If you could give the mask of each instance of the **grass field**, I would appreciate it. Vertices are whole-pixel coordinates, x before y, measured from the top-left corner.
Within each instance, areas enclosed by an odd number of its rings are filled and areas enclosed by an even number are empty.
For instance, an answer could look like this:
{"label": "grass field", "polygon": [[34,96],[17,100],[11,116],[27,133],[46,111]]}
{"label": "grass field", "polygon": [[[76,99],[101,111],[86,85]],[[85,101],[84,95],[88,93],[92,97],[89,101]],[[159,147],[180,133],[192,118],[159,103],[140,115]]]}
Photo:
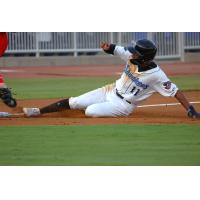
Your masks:
{"label": "grass field", "polygon": [[102,166],[113,166],[152,165],[156,166],[167,165],[182,165],[186,166],[191,165],[200,165],[200,125],[170,125],[110,125],[104,126],[49,126],[27,127],[0,127],[0,165],[81,165],[91,166],[95,165]]}
{"label": "grass field", "polygon": [[[200,165],[200,124],[196,125],[109,125],[87,126],[35,126],[0,127],[0,165],[88,165],[99,165],[97,166],[108,165],[115,166],[121,165],[125,166],[136,165],[193,165]],[[26,79],[7,79],[6,81],[11,88],[17,93],[17,99],[25,99],[56,98],[61,97],[74,96],[99,87],[114,81],[116,77],[108,78],[103,78],[66,78]],[[182,90],[200,90],[200,79],[197,75],[193,77],[187,77],[187,83],[184,77],[173,77],[172,79]]]}
{"label": "grass field", "polygon": [[[80,77],[72,78],[68,77],[66,78],[47,78],[43,79],[39,78],[25,79],[7,79],[6,81],[9,86],[16,92],[18,99],[26,99],[49,98],[54,98],[61,97],[74,96],[79,95],[83,93],[100,87],[113,82],[116,80],[116,77],[98,77],[92,78]],[[183,77],[172,77],[171,80],[176,83],[179,88],[183,90],[200,90],[200,80],[199,76],[195,76],[187,77],[187,82],[185,76]]]}

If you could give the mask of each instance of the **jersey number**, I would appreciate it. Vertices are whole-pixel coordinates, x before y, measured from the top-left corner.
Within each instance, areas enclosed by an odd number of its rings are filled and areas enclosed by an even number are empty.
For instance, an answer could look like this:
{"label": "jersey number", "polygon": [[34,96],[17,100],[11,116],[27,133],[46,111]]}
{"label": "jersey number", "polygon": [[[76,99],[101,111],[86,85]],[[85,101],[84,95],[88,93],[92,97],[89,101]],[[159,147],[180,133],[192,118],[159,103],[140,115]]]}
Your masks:
{"label": "jersey number", "polygon": [[[137,96],[140,91],[140,89],[137,89],[137,91],[135,85],[131,91],[131,93],[134,93],[135,92],[134,96]],[[136,93],[135,91],[136,89]]]}

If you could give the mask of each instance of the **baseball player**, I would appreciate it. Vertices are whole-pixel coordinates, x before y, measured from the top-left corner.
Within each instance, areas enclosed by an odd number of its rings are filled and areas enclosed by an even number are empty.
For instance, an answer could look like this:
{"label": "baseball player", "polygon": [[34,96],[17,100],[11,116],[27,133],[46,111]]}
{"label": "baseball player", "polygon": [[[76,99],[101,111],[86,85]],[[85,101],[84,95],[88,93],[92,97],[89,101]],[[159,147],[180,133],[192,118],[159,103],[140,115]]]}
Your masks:
{"label": "baseball player", "polygon": [[[0,97],[5,104],[10,107],[16,107],[17,103],[15,99],[12,96],[12,94],[10,90],[6,85],[4,81],[3,77],[0,73]],[[8,40],[7,33],[5,32],[0,32],[0,57],[3,56],[3,55],[7,48],[8,44]]]}
{"label": "baseball player", "polygon": [[183,106],[186,110],[189,117],[196,118],[200,118],[200,114],[195,109],[188,101],[183,94],[174,83],[172,83],[163,71],[153,60],[157,51],[155,44],[151,41],[146,39],[141,39],[136,42],[135,46],[127,47],[118,46],[114,44],[110,44],[106,42],[101,42],[101,47],[106,53],[116,55],[118,56],[126,62],[126,64],[120,78],[114,83],[89,92],[77,97],[73,97],[61,100],[45,107],[41,108],[23,108],[23,111],[27,117],[36,116],[46,113],[61,111],[67,109],[80,109],[85,110],[85,115],[89,117],[108,117],[127,116],[132,113],[137,106],[144,100],[151,96],[153,93],[157,92],[166,97],[175,97]]}

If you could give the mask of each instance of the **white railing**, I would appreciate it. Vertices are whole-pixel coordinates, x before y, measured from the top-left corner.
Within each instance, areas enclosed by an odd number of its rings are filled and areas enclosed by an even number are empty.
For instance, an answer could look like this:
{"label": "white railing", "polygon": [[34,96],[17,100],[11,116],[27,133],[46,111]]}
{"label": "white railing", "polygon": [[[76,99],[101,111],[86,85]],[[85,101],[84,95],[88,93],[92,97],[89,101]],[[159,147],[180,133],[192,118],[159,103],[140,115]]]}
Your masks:
{"label": "white railing", "polygon": [[184,34],[185,39],[184,41],[184,45],[185,49],[191,49],[195,50],[200,49],[200,32],[188,32]]}
{"label": "white railing", "polygon": [[9,46],[6,52],[8,54],[23,54],[21,55],[32,54],[38,56],[40,56],[44,54],[48,54],[52,55],[57,54],[63,54],[61,53],[77,56],[86,53],[89,55],[97,54],[102,50],[98,47],[101,41],[107,41],[112,43],[116,43],[123,46],[131,45],[137,40],[142,38],[146,38],[150,39],[154,41],[158,47],[157,59],[170,59],[177,58],[183,60],[184,58],[184,51],[192,49],[200,50],[200,32],[192,33],[162,32],[95,32],[31,32],[16,32],[14,33],[8,33],[9,39]]}

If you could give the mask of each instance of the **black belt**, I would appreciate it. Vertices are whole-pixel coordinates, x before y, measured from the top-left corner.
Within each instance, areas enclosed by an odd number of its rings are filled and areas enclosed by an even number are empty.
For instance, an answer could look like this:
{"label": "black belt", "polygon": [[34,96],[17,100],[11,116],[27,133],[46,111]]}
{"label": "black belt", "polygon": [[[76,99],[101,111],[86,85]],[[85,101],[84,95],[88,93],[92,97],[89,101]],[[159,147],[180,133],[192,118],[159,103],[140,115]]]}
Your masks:
{"label": "black belt", "polygon": [[119,98],[124,99],[127,103],[131,104],[131,102],[125,99],[124,98],[121,94],[120,95],[117,89],[116,90],[116,94]]}

